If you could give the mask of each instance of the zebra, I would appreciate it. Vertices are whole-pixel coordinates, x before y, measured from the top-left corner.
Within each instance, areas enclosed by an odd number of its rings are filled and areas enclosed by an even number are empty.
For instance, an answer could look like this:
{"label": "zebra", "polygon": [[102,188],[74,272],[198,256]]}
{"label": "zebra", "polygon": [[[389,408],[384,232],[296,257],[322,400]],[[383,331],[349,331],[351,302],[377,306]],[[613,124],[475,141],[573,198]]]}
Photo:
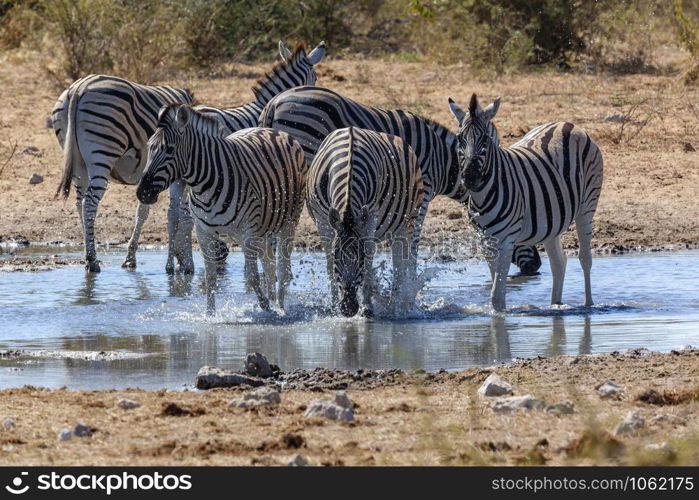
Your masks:
{"label": "zebra", "polygon": [[[307,168],[301,146],[288,134],[273,129],[247,128],[227,136],[219,120],[186,104],[163,107],[159,114],[157,130],[149,141],[147,167],[137,190],[138,201],[145,204],[155,204],[159,193],[180,178],[190,189],[189,201],[198,239],[205,261],[205,282],[208,314],[214,313],[218,253],[218,241],[222,238],[233,240],[241,245],[245,260],[245,282],[256,294],[260,307],[267,311],[274,300],[283,308],[286,289],[291,279],[290,251],[294,232],[304,203]],[[265,290],[261,287],[257,261],[262,260]]]}
{"label": "zebra", "polygon": [[[422,225],[430,202],[436,195],[445,195],[462,203],[468,202],[468,195],[459,182],[459,169],[457,159],[457,138],[449,129],[431,120],[400,109],[386,110],[364,105],[328,89],[312,86],[301,86],[280,93],[267,104],[260,117],[259,126],[283,130],[299,140],[306,154],[306,160],[310,164],[322,141],[332,130],[351,126],[399,136],[413,149],[420,165],[424,187],[423,201],[416,220],[413,244],[417,248]],[[539,253],[531,247],[532,262],[528,264],[528,269],[538,269],[535,263]],[[412,279],[416,269],[410,269]]]}
{"label": "zebra", "polygon": [[[176,102],[192,103],[194,99],[189,90],[144,86],[119,78],[102,75],[91,75],[75,82],[61,94],[52,112],[52,123],[59,143],[65,152],[64,175],[58,190],[65,197],[69,195],[71,176],[76,184],[77,197],[76,206],[84,229],[87,267],[92,273],[100,270],[94,246],[94,217],[109,177],[116,182],[133,185],[139,182],[146,159],[146,144],[155,127],[158,111],[162,106]],[[292,52],[280,41],[279,46],[282,63],[277,65],[254,89],[256,100],[247,105],[227,110],[201,107],[210,112],[228,117],[222,121],[228,125],[226,133],[255,125],[261,108],[274,92],[296,85],[315,82],[316,74],[312,67],[325,55],[325,47],[323,42],[306,56],[305,45],[301,44]],[[174,259],[178,260],[181,269],[188,273],[194,271],[191,253],[191,223],[184,186],[181,182],[172,185],[170,192],[170,207],[168,213],[168,256],[166,272],[175,272]],[[127,255],[122,267],[136,268],[135,256],[142,227],[148,215],[149,205],[138,204],[135,228],[129,241]]]}
{"label": "zebra", "polygon": [[368,315],[372,314],[371,300],[374,293],[375,279],[373,265],[376,243],[385,240],[391,241],[393,274],[391,301],[395,312],[410,306],[404,299],[399,298],[405,284],[406,271],[416,259],[411,242],[418,211],[424,195],[422,175],[415,152],[400,137],[353,127],[332,131],[322,143],[310,167],[306,188],[307,208],[318,228],[327,258],[327,268],[332,290],[333,302],[344,316],[354,316],[358,310],[357,288],[362,285],[364,309]]}
{"label": "zebra", "polygon": [[515,245],[531,245],[542,243],[549,257],[553,278],[551,303],[560,305],[567,258],[561,246],[561,236],[574,220],[579,242],[579,258],[584,276],[585,306],[593,306],[590,272],[592,263],[591,251],[592,221],[597,205],[603,180],[603,157],[597,145],[583,129],[567,122],[554,122],[536,127],[509,148],[502,148],[492,139],[493,119],[499,108],[499,98],[484,109],[480,107],[477,96],[473,93],[466,113],[449,97],[450,110],[459,123],[459,165],[462,170],[461,182],[470,195],[470,209],[473,221],[487,237],[497,242],[498,253],[488,260],[492,278],[491,303],[496,312],[504,310],[506,305],[505,294],[507,273]]}
{"label": "zebra", "polygon": [[[64,150],[64,170],[56,195],[67,199],[73,183],[76,187],[76,205],[84,235],[86,269],[90,272],[101,272],[95,249],[94,224],[97,208],[106,189],[109,177],[122,184],[135,184],[140,180],[143,160],[142,148],[154,130],[158,110],[165,105],[177,102],[192,103],[194,98],[190,91],[166,86],[145,86],[107,75],[90,75],[73,83],[61,96],[54,109],[56,135]],[[68,102],[67,117],[62,114],[61,98]]]}

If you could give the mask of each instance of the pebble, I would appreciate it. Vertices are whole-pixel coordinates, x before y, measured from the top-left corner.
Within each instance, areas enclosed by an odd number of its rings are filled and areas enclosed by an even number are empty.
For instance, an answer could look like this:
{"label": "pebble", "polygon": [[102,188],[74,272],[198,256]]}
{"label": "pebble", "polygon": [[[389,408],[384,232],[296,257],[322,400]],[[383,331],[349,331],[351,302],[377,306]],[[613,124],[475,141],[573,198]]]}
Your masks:
{"label": "pebble", "polygon": [[498,374],[494,373],[490,374],[479,388],[478,392],[481,396],[492,397],[501,396],[509,394],[512,394],[512,387],[508,382],[501,378]]}
{"label": "pebble", "polygon": [[244,395],[243,399],[234,399],[229,403],[229,407],[247,408],[247,409],[264,406],[267,406],[281,403],[281,397],[278,391],[269,387],[261,387]]}
{"label": "pebble", "polygon": [[564,402],[558,403],[551,405],[546,408],[546,412],[556,414],[556,415],[573,414],[574,412],[574,404],[568,400]]}
{"label": "pebble", "polygon": [[272,369],[266,357],[262,353],[255,352],[247,355],[244,365],[244,371],[249,375],[264,378],[272,377]]}
{"label": "pebble", "polygon": [[350,400],[345,391],[336,391],[334,398],[334,403],[344,408],[352,410],[354,406],[353,402]]}
{"label": "pebble", "polygon": [[67,428],[63,428],[58,434],[58,440],[61,441],[66,441],[71,440],[73,435],[71,430]]}
{"label": "pebble", "polygon": [[623,395],[623,389],[617,384],[612,381],[608,380],[596,388],[600,396],[604,398],[609,398]]}
{"label": "pebble", "polygon": [[93,429],[88,426],[83,422],[78,422],[74,428],[74,432],[75,436],[80,437],[88,437],[92,435],[93,433]]}
{"label": "pebble", "polygon": [[307,458],[302,455],[297,453],[293,455],[287,464],[287,466],[308,466],[309,464]]}
{"label": "pebble", "polygon": [[648,451],[659,452],[673,457],[677,453],[674,447],[667,442],[661,442],[659,443],[652,443],[645,445],[644,449]]}
{"label": "pebble", "polygon": [[644,427],[645,423],[644,419],[640,415],[637,411],[630,411],[627,415],[623,421],[619,423],[615,431],[615,435],[633,434],[640,429]]}
{"label": "pebble", "polygon": [[333,401],[318,400],[310,402],[304,414],[304,417],[309,418],[320,417],[335,420],[350,421],[354,420],[354,414],[352,409],[341,406]]}
{"label": "pebble", "polygon": [[10,417],[6,417],[3,421],[3,427],[8,430],[17,428],[16,427],[16,421],[14,418]]}
{"label": "pebble", "polygon": [[244,385],[248,385],[252,387],[258,387],[264,385],[264,381],[260,378],[255,377],[211,366],[203,366],[198,372],[196,378],[196,389],[208,389],[220,387],[232,387]]}
{"label": "pebble", "polygon": [[30,178],[29,180],[29,184],[34,185],[42,183],[44,181],[44,177],[42,175],[35,173],[33,173]]}
{"label": "pebble", "polygon": [[117,402],[117,406],[122,409],[128,410],[137,408],[141,406],[142,405],[138,402],[133,400],[127,399],[122,399]]}
{"label": "pebble", "polygon": [[540,410],[545,407],[545,403],[541,400],[536,398],[531,395],[524,395],[520,396],[515,396],[504,398],[494,401],[491,405],[492,410],[497,413],[507,413],[515,411],[524,410],[529,411],[533,409]]}

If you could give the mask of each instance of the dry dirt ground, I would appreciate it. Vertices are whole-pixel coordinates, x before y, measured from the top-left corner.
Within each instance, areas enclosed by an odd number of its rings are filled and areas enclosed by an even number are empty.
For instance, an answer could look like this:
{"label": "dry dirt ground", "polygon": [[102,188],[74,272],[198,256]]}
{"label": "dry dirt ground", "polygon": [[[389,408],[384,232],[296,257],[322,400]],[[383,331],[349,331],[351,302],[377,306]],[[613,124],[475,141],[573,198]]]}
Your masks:
{"label": "dry dirt ground", "polygon": [[[350,385],[347,394],[356,405],[354,422],[341,422],[303,416],[306,407],[311,400],[333,398],[332,392],[284,391],[280,405],[249,410],[228,408],[229,400],[240,397],[242,391],[217,389],[197,393],[135,390],[90,392],[40,389],[29,387],[0,391],[0,418],[15,418],[15,429],[0,428],[0,465],[285,465],[293,453],[302,453],[312,465],[469,464],[629,464],[699,464],[699,378],[699,350],[686,349],[663,355],[640,350],[621,353],[533,359],[508,366],[437,374],[414,373],[386,379],[389,384],[367,390]],[[531,394],[551,405],[569,400],[574,406],[574,413],[559,415],[541,410],[497,414],[491,409],[492,399],[477,395],[477,388],[494,371],[512,384],[515,395]],[[57,435],[64,428],[72,428],[79,420],[95,430],[92,436],[59,441]],[[631,411],[636,411],[645,423],[631,434],[614,435],[616,427]],[[623,387],[623,394],[604,400],[595,387],[609,379]],[[122,397],[138,401],[142,406],[127,411],[115,405]]]}
{"label": "dry dirt ground", "polygon": [[[502,95],[503,102],[495,122],[505,144],[514,142],[536,124],[566,119],[584,127],[600,145],[605,157],[605,182],[595,222],[593,245],[599,251],[632,249],[639,246],[693,245],[699,244],[699,151],[699,94],[699,88],[684,87],[674,76],[642,75],[615,76],[554,73],[549,72],[478,79],[462,66],[443,67],[433,62],[393,62],[381,60],[333,60],[331,56],[318,67],[318,84],[369,104],[382,107],[399,107],[426,115],[454,129],[455,125],[445,102],[449,95],[466,104],[471,92],[477,92],[484,102]],[[82,242],[72,196],[68,202],[52,200],[62,171],[62,153],[52,132],[44,125],[60,90],[27,55],[1,55],[0,78],[4,99],[0,127],[0,236],[21,235],[32,241]],[[212,78],[183,77],[166,83],[192,88],[201,103],[219,106],[235,106],[251,100],[254,80],[268,70],[272,63],[250,65],[234,64],[224,76]],[[103,243],[126,243],[131,232],[136,202],[134,188],[112,182],[100,207],[96,227],[97,240]],[[432,246],[465,242],[472,234],[467,222],[465,209],[449,199],[440,198],[432,204],[424,232],[424,242]],[[166,242],[166,197],[155,207],[142,235],[142,242]],[[312,223],[305,214],[297,233],[298,244],[315,246],[318,240]],[[29,177],[35,172],[45,177],[42,184],[29,185]],[[627,122],[605,121],[605,117],[618,114],[625,116]],[[564,239],[568,249],[576,244],[573,230]],[[11,149],[16,142],[16,153],[7,161]]]}

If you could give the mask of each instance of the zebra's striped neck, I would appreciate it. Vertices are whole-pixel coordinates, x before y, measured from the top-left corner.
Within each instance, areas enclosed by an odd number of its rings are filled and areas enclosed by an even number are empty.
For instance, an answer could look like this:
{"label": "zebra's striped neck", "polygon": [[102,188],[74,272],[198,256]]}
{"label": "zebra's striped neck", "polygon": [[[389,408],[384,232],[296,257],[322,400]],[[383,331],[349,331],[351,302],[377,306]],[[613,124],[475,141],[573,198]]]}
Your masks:
{"label": "zebra's striped neck", "polygon": [[468,195],[460,182],[458,158],[457,149],[458,151],[458,143],[457,136],[450,130],[446,127],[432,120],[426,119],[429,125],[444,143],[447,155],[445,159],[445,164],[448,170],[445,184],[442,194],[462,202],[468,199]]}
{"label": "zebra's striped neck", "polygon": [[259,104],[262,108],[273,98],[278,94],[286,90],[302,85],[313,85],[316,80],[315,72],[312,65],[308,60],[304,46],[300,46],[294,52],[286,61],[277,64],[262,79],[258,80],[252,90],[255,96],[255,102]]}

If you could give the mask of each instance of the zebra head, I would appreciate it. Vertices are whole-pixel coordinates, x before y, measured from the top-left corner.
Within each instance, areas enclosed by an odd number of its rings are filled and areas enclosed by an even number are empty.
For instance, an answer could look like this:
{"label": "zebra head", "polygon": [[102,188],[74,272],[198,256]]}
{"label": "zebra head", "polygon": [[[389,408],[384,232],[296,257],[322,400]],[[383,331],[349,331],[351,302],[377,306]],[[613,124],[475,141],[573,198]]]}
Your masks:
{"label": "zebra head", "polygon": [[479,191],[487,180],[488,171],[487,154],[491,147],[498,145],[497,132],[491,122],[498,110],[500,103],[500,97],[483,110],[478,102],[477,95],[472,94],[468,112],[464,112],[458,104],[449,97],[449,104],[451,112],[459,123],[458,140],[458,159],[461,171],[461,178],[465,188],[470,191]]}
{"label": "zebra head", "polygon": [[308,53],[304,42],[299,43],[293,51],[280,41],[279,46],[279,51],[282,61],[276,64],[263,78],[259,79],[253,89],[257,101],[265,104],[280,92],[300,86],[316,84],[317,77],[314,66],[322,60],[326,52],[325,43],[321,43]]}
{"label": "zebra head", "polygon": [[330,223],[335,233],[332,243],[333,265],[333,278],[338,285],[338,307],[343,315],[349,317],[353,316],[358,312],[359,306],[357,295],[357,290],[364,280],[364,268],[365,256],[364,247],[369,219],[369,210],[366,205],[361,208],[359,216],[355,218],[349,206],[342,217],[336,208],[331,207],[329,215]]}
{"label": "zebra head", "polygon": [[197,112],[188,104],[171,104],[160,109],[157,127],[155,132],[148,141],[148,157],[144,174],[137,190],[137,197],[142,203],[151,204],[157,201],[159,193],[166,189],[175,181],[184,177],[190,166],[190,155],[193,143],[192,136],[193,131],[203,132],[215,136],[220,136],[222,124],[216,119]]}

